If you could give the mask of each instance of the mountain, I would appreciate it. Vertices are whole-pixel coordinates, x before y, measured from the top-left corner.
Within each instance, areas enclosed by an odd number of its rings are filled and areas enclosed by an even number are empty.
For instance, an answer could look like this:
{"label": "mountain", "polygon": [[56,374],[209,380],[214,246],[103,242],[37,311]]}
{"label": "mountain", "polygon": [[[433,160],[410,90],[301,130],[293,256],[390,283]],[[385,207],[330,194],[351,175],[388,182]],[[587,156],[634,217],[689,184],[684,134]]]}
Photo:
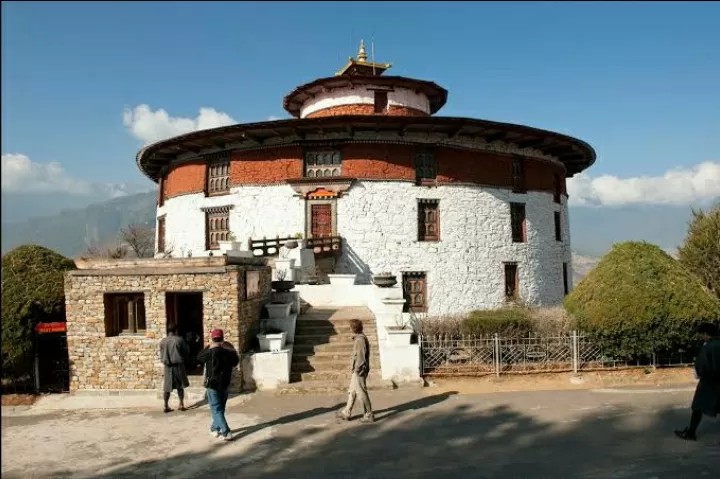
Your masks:
{"label": "mountain", "polygon": [[156,214],[155,210],[156,192],[138,193],[91,205],[83,209],[64,210],[54,215],[29,218],[24,220],[6,222],[3,215],[2,232],[2,253],[22,244],[29,243],[39,244],[71,257],[83,252],[88,246],[107,243],[116,238],[121,228],[133,223],[154,227]]}

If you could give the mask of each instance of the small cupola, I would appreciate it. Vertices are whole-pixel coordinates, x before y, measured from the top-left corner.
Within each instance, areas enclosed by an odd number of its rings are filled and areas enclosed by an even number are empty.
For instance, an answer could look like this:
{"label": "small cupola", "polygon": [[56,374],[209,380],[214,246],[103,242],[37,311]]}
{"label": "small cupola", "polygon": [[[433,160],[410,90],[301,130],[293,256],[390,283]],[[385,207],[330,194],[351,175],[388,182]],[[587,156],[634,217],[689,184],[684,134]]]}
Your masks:
{"label": "small cupola", "polygon": [[347,64],[342,69],[336,73],[336,76],[381,76],[387,69],[391,68],[391,63],[375,63],[373,58],[369,62],[363,39],[361,40],[356,60],[355,58],[350,57]]}

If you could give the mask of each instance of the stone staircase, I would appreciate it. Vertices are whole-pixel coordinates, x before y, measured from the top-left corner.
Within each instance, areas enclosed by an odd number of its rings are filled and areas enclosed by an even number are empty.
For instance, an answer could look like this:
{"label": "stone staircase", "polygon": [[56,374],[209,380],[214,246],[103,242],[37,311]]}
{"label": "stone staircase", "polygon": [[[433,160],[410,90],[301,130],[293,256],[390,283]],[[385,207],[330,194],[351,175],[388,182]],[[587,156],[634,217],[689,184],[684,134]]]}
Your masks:
{"label": "stone staircase", "polygon": [[281,387],[278,392],[346,393],[351,375],[350,369],[353,348],[352,335],[349,323],[349,319],[360,319],[363,323],[364,331],[369,341],[371,354],[368,389],[392,389],[392,382],[382,380],[375,318],[366,307],[321,308],[317,307],[309,310],[297,319],[290,377],[290,384]]}

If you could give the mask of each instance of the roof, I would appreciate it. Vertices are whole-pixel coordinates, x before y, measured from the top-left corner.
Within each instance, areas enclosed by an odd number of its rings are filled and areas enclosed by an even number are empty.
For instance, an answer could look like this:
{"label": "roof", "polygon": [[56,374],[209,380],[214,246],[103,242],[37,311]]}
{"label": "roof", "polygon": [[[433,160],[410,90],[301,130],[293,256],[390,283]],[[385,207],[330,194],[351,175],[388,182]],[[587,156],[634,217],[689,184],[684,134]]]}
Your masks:
{"label": "roof", "polygon": [[336,73],[336,76],[347,75],[345,76],[362,75],[380,76],[393,65],[389,63],[383,64],[356,60],[352,58],[349,58],[348,62],[341,70]]}
{"label": "roof", "polygon": [[355,115],[283,120],[240,124],[192,132],[152,144],[139,151],[136,156],[136,162],[145,175],[157,182],[162,169],[179,156],[188,153],[200,155],[229,149],[248,148],[278,147],[295,144],[302,144],[313,140],[312,135],[325,136],[338,141],[369,141],[368,133],[375,134],[389,133],[395,135],[396,141],[414,142],[412,135],[439,135],[449,140],[465,138],[477,138],[487,142],[502,141],[515,144],[521,148],[533,148],[544,154],[556,157],[566,166],[569,177],[593,165],[596,159],[596,153],[590,145],[581,140],[562,134],[526,126],[478,119],[449,117],[421,117],[366,115]]}
{"label": "roof", "polygon": [[386,87],[393,87],[406,88],[426,95],[430,102],[430,111],[432,115],[446,104],[448,91],[433,82],[397,76],[341,75],[337,76],[321,78],[309,83],[299,86],[286,96],[283,103],[285,110],[295,117],[299,117],[301,108],[307,101],[312,99],[319,94],[341,88],[351,88],[368,85]]}

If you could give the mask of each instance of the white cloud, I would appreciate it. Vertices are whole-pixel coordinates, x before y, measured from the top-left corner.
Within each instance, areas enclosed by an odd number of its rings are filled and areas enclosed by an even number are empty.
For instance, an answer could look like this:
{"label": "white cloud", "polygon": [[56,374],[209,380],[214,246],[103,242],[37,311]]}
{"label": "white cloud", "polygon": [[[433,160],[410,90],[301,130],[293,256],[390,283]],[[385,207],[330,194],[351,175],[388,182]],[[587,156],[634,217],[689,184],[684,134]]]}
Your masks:
{"label": "white cloud", "polygon": [[142,141],[146,145],[176,136],[195,131],[231,125],[237,123],[234,119],[224,112],[219,112],[212,108],[200,108],[197,118],[172,117],[164,109],[152,110],[148,104],[137,105],[134,109],[125,108],[123,115],[123,122],[131,134]]}
{"label": "white cloud", "polygon": [[281,119],[280,117],[272,115],[270,115],[267,119],[267,121],[276,121]]}
{"label": "white cloud", "polygon": [[568,180],[567,188],[571,205],[591,206],[617,206],[633,204],[689,205],[720,197],[720,163],[707,161],[693,167],[671,169],[661,176],[648,176],[624,178],[609,175],[605,175],[594,178],[582,173]]}
{"label": "white cloud", "polygon": [[97,196],[109,198],[114,198],[140,192],[148,191],[155,185],[139,185],[124,183],[117,184],[92,182],[72,177],[59,162],[38,163],[31,160],[27,155],[16,153],[8,153],[1,156],[2,193],[67,193],[80,196]]}

